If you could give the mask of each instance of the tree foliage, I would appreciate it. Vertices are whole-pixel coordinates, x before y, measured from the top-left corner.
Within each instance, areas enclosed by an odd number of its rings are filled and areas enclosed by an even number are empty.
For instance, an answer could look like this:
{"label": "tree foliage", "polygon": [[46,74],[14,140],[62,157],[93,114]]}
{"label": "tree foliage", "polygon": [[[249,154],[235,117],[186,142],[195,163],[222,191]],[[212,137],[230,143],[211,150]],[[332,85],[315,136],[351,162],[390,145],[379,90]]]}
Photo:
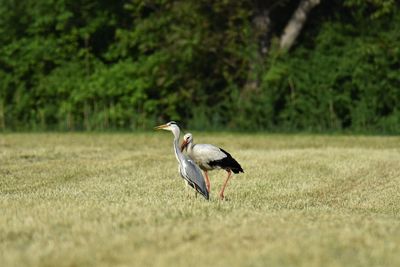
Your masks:
{"label": "tree foliage", "polygon": [[[279,50],[278,38],[299,1],[244,1],[222,0],[214,1],[138,0],[120,1],[28,0],[3,0],[0,9],[0,129],[72,130],[133,129],[147,129],[159,121],[170,119],[180,120],[192,128],[224,128],[244,130],[305,130],[318,131],[347,130],[400,133],[399,87],[400,37],[400,22],[399,5],[395,0],[345,1],[323,1],[312,14],[296,44],[288,54]],[[254,27],[255,18],[263,10],[271,10],[271,24],[268,35],[260,35]],[[246,86],[251,76],[257,74],[261,79],[255,89]],[[268,55],[260,54],[260,37],[270,46]]]}

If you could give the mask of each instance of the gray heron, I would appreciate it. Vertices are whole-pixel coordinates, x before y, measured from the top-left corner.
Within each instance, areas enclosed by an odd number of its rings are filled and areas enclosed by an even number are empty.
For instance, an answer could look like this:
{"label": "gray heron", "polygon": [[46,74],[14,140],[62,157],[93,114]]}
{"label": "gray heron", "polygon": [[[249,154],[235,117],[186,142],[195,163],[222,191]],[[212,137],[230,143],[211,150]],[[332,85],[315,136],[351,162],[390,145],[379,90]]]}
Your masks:
{"label": "gray heron", "polygon": [[209,194],[205,183],[204,178],[199,167],[195,163],[182,153],[179,147],[180,128],[178,126],[174,121],[171,121],[166,124],[155,127],[155,129],[160,130],[165,130],[173,132],[174,138],[173,145],[176,158],[179,164],[179,172],[182,178],[185,180],[186,184],[190,186],[200,193],[204,198],[209,199]]}
{"label": "gray heron", "polygon": [[199,165],[199,166],[204,172],[206,180],[207,191],[210,192],[210,183],[208,175],[209,170],[219,169],[223,169],[227,171],[228,175],[225,180],[219,195],[221,199],[224,199],[224,191],[227,185],[228,181],[231,176],[232,172],[236,174],[240,172],[244,172],[242,168],[238,162],[227,152],[221,148],[215,146],[210,144],[194,144],[192,133],[188,133],[184,135],[183,141],[181,147],[181,151],[186,150],[189,157]]}

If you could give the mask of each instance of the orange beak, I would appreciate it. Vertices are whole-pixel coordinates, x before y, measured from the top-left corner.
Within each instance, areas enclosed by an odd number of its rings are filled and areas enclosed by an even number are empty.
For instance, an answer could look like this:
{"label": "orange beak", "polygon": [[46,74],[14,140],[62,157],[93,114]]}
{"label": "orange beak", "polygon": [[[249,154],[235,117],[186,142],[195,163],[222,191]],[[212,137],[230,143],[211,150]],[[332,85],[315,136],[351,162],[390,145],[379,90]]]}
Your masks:
{"label": "orange beak", "polygon": [[160,125],[153,128],[156,130],[160,130],[165,128],[169,126],[165,124],[164,125]]}
{"label": "orange beak", "polygon": [[186,147],[188,143],[186,140],[184,140],[181,145],[181,149],[180,147],[181,151],[182,153],[183,151]]}

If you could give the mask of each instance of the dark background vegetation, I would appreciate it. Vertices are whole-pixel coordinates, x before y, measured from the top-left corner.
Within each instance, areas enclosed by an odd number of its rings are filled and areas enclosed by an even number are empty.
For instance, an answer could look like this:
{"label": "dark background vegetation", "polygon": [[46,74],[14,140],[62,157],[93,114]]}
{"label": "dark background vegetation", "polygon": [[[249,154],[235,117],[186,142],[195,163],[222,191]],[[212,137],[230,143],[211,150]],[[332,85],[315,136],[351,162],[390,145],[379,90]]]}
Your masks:
{"label": "dark background vegetation", "polygon": [[[117,0],[0,0],[0,130],[89,130],[148,129],[156,124],[171,119],[178,120],[191,129],[265,130],[272,131],[339,131],[385,133],[400,133],[400,23],[399,2],[394,0],[324,0],[310,12],[298,38],[290,49],[280,49],[279,42],[285,27],[301,1],[184,0]],[[268,13],[270,22],[265,29],[256,24],[257,16]]]}

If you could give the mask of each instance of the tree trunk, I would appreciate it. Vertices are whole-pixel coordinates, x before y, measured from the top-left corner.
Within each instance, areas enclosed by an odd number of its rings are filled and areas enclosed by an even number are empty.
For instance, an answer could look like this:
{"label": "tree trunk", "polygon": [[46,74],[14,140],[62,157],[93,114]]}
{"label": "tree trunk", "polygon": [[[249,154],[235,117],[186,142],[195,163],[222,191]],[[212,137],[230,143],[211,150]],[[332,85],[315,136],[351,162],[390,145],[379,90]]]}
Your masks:
{"label": "tree trunk", "polygon": [[0,97],[0,131],[5,130],[5,114],[4,110],[5,110],[4,106],[4,102]]}
{"label": "tree trunk", "polygon": [[254,17],[252,25],[253,25],[253,32],[254,40],[257,44],[257,51],[253,54],[252,59],[249,66],[249,72],[247,77],[247,81],[245,87],[245,91],[255,91],[258,89],[260,82],[259,71],[260,73],[260,66],[262,66],[265,59],[268,53],[269,43],[270,39],[269,32],[270,34],[271,21],[269,16],[269,12],[267,9],[263,9],[259,14]]}
{"label": "tree trunk", "polygon": [[84,127],[85,131],[89,131],[91,130],[90,117],[90,107],[87,101],[85,101],[84,104],[84,108],[83,112],[84,118]]}
{"label": "tree trunk", "polygon": [[259,51],[262,56],[266,56],[268,52],[269,42],[269,36],[271,25],[271,20],[269,14],[269,10],[265,9],[263,11],[254,18],[253,23],[255,31],[255,36],[258,41],[259,45]]}
{"label": "tree trunk", "polygon": [[301,0],[301,1],[298,7],[295,11],[285,28],[281,37],[280,42],[280,48],[283,50],[289,50],[293,45],[295,41],[299,35],[307,19],[308,13],[316,6],[320,3],[320,0]]}

